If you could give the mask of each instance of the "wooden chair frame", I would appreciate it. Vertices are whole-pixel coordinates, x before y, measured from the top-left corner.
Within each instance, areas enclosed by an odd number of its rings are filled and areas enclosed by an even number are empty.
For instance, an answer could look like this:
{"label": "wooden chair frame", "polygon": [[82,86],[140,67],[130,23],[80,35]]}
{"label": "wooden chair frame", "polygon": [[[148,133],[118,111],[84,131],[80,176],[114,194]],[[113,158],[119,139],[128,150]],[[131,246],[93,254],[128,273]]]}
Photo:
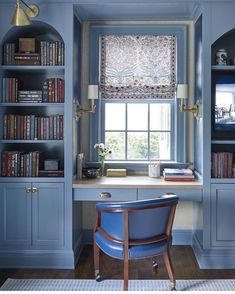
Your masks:
{"label": "wooden chair frame", "polygon": [[[164,204],[154,205],[143,207],[133,207],[121,209],[109,209],[105,210],[97,209],[96,212],[96,220],[94,230],[94,236],[96,231],[100,232],[108,240],[124,245],[124,285],[123,290],[128,290],[129,266],[128,250],[130,245],[144,245],[159,242],[165,240],[167,243],[167,251],[163,254],[163,258],[167,271],[169,277],[172,290],[175,290],[176,282],[174,275],[174,271],[170,255],[171,235],[174,217],[177,203],[168,203]],[[129,216],[129,212],[138,210],[142,210],[165,207],[163,206],[171,207],[165,234],[160,235],[155,237],[139,240],[129,240],[128,221]],[[111,213],[124,213],[124,240],[119,240],[112,237],[100,227],[100,216],[102,212]],[[100,277],[99,272],[99,261],[100,249],[96,243],[94,238],[94,262],[95,276],[98,281]]]}

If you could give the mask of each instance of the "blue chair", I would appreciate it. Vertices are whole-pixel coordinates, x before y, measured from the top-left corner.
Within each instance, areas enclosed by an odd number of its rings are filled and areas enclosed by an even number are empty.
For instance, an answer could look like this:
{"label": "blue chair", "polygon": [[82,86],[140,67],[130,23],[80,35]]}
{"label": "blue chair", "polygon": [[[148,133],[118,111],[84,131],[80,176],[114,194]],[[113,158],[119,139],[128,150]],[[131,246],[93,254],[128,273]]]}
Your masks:
{"label": "blue chair", "polygon": [[96,222],[94,230],[94,261],[95,277],[97,281],[101,280],[99,269],[99,257],[100,249],[108,255],[114,258],[124,260],[124,290],[128,290],[128,261],[135,259],[153,258],[153,267],[157,267],[155,256],[163,255],[165,266],[166,266],[172,290],[175,290],[176,283],[169,250],[171,245],[172,235],[172,228],[176,206],[179,198],[174,195],[164,195],[160,198],[138,201],[110,203],[106,202],[96,204]]}

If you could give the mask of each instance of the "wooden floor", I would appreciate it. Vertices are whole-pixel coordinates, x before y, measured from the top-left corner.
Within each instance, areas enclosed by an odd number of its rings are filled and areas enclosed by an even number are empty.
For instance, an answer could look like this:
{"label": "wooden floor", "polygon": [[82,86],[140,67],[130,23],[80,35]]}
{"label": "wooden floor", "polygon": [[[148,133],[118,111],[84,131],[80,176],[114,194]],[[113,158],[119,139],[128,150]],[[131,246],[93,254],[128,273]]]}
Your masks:
{"label": "wooden floor", "polygon": [[[78,265],[75,270],[33,269],[0,269],[0,285],[2,285],[7,278],[17,278],[34,279],[38,278],[43,279],[94,279],[93,260],[93,253],[92,246],[86,246],[81,254]],[[173,263],[176,277],[176,279],[235,279],[235,270],[203,270],[199,269],[197,262],[194,256],[192,248],[189,246],[172,246],[171,253]],[[162,257],[159,257],[158,261],[159,267],[156,271],[152,269],[152,263],[151,259],[131,261],[129,266],[130,272],[130,279],[168,279],[167,273],[163,263]],[[100,267],[102,279],[123,279],[123,261],[114,259],[102,253],[100,261],[101,263]]]}

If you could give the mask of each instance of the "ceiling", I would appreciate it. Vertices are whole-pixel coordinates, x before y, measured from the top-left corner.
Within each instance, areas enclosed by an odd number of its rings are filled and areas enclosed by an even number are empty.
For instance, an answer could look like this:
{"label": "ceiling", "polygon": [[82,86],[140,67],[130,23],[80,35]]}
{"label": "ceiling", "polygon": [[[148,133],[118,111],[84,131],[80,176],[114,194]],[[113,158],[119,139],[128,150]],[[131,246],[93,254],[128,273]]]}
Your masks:
{"label": "ceiling", "polygon": [[97,20],[181,20],[192,19],[196,10],[198,6],[198,2],[192,1],[174,1],[168,2],[167,0],[163,2],[157,1],[158,0],[152,1],[147,0],[137,1],[129,1],[122,2],[124,1],[85,1],[81,3],[75,5],[79,16],[81,20],[88,20],[92,21]]}

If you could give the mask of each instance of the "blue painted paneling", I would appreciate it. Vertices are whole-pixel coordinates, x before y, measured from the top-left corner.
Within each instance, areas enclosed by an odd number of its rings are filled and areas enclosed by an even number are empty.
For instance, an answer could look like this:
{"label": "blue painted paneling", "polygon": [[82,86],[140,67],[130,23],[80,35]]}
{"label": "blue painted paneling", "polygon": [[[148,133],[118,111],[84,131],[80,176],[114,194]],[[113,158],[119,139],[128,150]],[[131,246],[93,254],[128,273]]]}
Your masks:
{"label": "blue painted paneling", "polygon": [[[202,62],[203,64],[202,55],[202,49],[203,51],[202,44],[202,15],[201,15],[195,24],[195,98],[194,103],[198,103],[202,104],[202,85],[203,83],[202,78],[203,80],[202,71]],[[194,120],[194,167],[201,175],[202,173],[202,165],[203,143],[203,121],[204,120],[200,119],[198,120]]]}
{"label": "blue painted paneling", "polygon": [[6,245],[8,249],[12,248],[16,249],[21,247],[28,248],[31,244],[31,194],[26,192],[26,189],[31,187],[30,183],[10,183],[6,184],[2,183],[0,185],[0,243],[0,247],[5,247]]}
{"label": "blue painted paneling", "polygon": [[60,183],[32,183],[32,188],[36,187],[37,191],[34,193],[32,193],[32,244],[33,248],[40,248],[40,246],[56,249],[64,246],[65,223],[64,204],[64,184]]}

